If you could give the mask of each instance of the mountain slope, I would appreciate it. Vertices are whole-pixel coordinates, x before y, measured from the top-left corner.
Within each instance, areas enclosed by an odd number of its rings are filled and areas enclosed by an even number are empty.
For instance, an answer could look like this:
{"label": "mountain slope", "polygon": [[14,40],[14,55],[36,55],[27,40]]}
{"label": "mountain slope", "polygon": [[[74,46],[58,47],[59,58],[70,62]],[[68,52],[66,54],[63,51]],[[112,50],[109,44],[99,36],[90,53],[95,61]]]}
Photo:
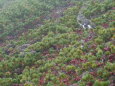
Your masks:
{"label": "mountain slope", "polygon": [[[45,18],[41,18],[41,23],[31,23],[26,22],[27,26],[24,30],[18,30],[23,33],[15,34],[16,38],[10,39],[5,39],[2,44],[4,44],[0,48],[0,85],[3,86],[114,86],[115,78],[115,41],[114,16],[114,3],[113,5],[114,0],[95,0],[95,2],[91,0],[84,1],[76,0],[71,0],[71,3],[67,0],[57,0],[59,1],[50,0],[48,6],[50,6],[54,3],[56,7],[48,12],[49,15],[45,16]],[[85,29],[81,26],[77,19],[79,15],[83,15],[85,19],[79,19],[84,22],[84,20],[89,20],[96,25],[95,28]],[[86,3],[87,7],[81,9]],[[34,27],[34,24],[41,24],[39,27],[39,25]],[[33,18],[36,11],[32,12]],[[28,26],[33,28],[33,29],[28,30]],[[96,8],[98,4],[101,8]],[[24,17],[20,16],[19,20]],[[31,13],[31,9],[27,14]],[[37,1],[35,0],[28,0],[31,1]],[[12,33],[11,29],[8,30]],[[26,0],[24,2],[25,7]],[[59,6],[60,2],[62,6]],[[41,7],[41,11],[44,9]],[[46,10],[46,13],[50,10]],[[103,7],[104,11],[101,9]],[[56,5],[55,3],[57,3],[57,7]],[[109,6],[109,8],[105,8]],[[24,19],[28,19],[28,17]],[[4,25],[3,23],[0,25]],[[7,18],[6,16],[3,17]],[[14,23],[14,21],[11,22]],[[47,0],[46,1],[48,4]],[[4,36],[5,37],[8,35]]]}

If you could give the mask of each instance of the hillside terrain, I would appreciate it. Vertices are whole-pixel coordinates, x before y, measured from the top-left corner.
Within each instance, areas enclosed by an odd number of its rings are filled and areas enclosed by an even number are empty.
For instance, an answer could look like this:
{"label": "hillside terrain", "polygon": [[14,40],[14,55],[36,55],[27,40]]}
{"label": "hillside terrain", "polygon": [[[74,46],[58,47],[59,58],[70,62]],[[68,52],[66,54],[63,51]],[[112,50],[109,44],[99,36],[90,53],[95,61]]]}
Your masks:
{"label": "hillside terrain", "polygon": [[115,0],[0,0],[0,86],[115,86]]}

